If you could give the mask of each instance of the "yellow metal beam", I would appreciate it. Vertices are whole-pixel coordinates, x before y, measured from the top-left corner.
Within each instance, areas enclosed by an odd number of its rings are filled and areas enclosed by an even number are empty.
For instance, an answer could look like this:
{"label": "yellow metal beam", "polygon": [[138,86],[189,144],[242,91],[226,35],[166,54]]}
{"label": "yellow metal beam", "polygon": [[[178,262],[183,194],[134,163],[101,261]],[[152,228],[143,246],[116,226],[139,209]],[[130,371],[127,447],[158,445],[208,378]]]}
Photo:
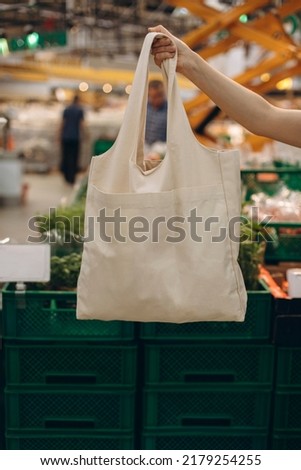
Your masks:
{"label": "yellow metal beam", "polygon": [[[97,84],[100,86],[107,82],[111,83],[112,85],[131,84],[134,76],[134,71],[115,69],[101,69],[83,68],[66,65],[48,64],[39,64],[27,61],[20,64],[1,64],[0,73],[3,77],[8,76],[8,75],[15,79],[28,81],[46,81],[51,78],[59,78],[81,82],[82,81],[86,81],[89,83]],[[181,87],[194,90],[196,88],[189,80],[182,76],[179,76],[179,83]],[[149,77],[151,79],[162,79],[162,75],[158,68],[158,72],[150,72]]]}
{"label": "yellow metal beam", "polygon": [[280,39],[275,39],[271,36],[265,32],[263,32],[259,29],[257,29],[257,25],[255,23],[254,26],[250,25],[251,26],[239,25],[234,25],[231,29],[232,34],[246,41],[251,42],[255,42],[267,49],[271,50],[274,52],[284,54],[288,58],[292,57],[293,55],[297,53],[298,49],[296,46],[291,43],[287,43],[287,42]]}
{"label": "yellow metal beam", "polygon": [[[264,73],[269,72],[274,69],[282,65],[286,60],[286,59],[280,56],[276,56],[265,60],[261,62],[255,67],[250,68],[241,74],[235,77],[234,76],[234,80],[241,84],[244,84],[249,82],[253,79],[260,76]],[[204,103],[210,99],[206,96],[203,92],[193,99],[185,103],[185,108],[188,113],[194,109],[194,108],[204,104]]]}
{"label": "yellow metal beam", "polygon": [[286,0],[284,4],[279,8],[277,12],[280,17],[283,18],[284,18],[289,15],[301,11],[301,5],[300,0]]}
{"label": "yellow metal beam", "polygon": [[173,0],[169,0],[169,3],[173,5],[179,6],[180,4],[207,21],[207,24],[189,33],[182,38],[191,47],[195,47],[200,42],[214,32],[219,30],[226,29],[232,24],[237,21],[242,14],[247,14],[270,3],[270,0],[253,0],[243,5],[235,7],[225,12],[220,12],[203,4],[202,2],[198,2],[197,6],[195,2],[189,1]]}
{"label": "yellow metal beam", "polygon": [[289,68],[285,68],[285,69],[271,76],[271,77],[267,82],[263,82],[255,86],[250,86],[249,88],[256,92],[260,94],[266,93],[276,88],[277,83],[289,77],[293,77],[296,76],[301,75],[301,64],[298,64],[294,66]]}
{"label": "yellow metal beam", "polygon": [[216,55],[223,53],[234,45],[238,40],[239,39],[233,36],[230,36],[226,38],[211,46],[207,47],[201,49],[200,54],[202,58],[207,59]]}
{"label": "yellow metal beam", "polygon": [[[239,83],[244,84],[244,86],[248,86],[249,82],[253,79],[282,65],[286,60],[286,59],[280,56],[278,56],[268,59],[262,62],[255,67],[247,70],[233,79]],[[201,122],[205,113],[203,108],[205,104],[210,102],[209,98],[203,93],[200,93],[197,97],[190,101],[185,103],[185,107],[191,124],[193,128],[196,128]],[[201,107],[200,111],[197,110]]]}
{"label": "yellow metal beam", "polygon": [[[168,0],[171,5],[185,7],[208,23],[189,33],[182,38],[190,47],[196,47],[213,32],[226,29],[229,31],[229,37],[220,41],[216,44],[200,49],[199,54],[205,59],[227,51],[237,40],[242,40],[248,43],[256,42],[264,48],[274,52],[274,56],[263,61],[233,79],[240,83],[251,88],[250,83],[254,78],[259,77],[264,73],[269,72],[281,66],[288,60],[294,58],[301,61],[301,50],[293,41],[292,37],[286,34],[281,19],[301,9],[300,0],[289,0],[273,14],[269,12],[247,24],[243,24],[237,20],[243,14],[247,14],[270,3],[270,1],[258,0],[259,1],[250,0],[243,5],[231,9],[225,12],[219,11],[204,4],[203,0],[196,1],[188,0]],[[200,93],[199,95],[185,104],[192,127],[197,127],[207,114],[210,101],[204,93]],[[268,89],[268,83],[256,87],[257,91]],[[289,69],[291,73],[299,72],[299,67]],[[277,83],[271,79],[270,86]],[[278,71],[274,76],[282,76]],[[284,70],[283,76],[288,76]]]}

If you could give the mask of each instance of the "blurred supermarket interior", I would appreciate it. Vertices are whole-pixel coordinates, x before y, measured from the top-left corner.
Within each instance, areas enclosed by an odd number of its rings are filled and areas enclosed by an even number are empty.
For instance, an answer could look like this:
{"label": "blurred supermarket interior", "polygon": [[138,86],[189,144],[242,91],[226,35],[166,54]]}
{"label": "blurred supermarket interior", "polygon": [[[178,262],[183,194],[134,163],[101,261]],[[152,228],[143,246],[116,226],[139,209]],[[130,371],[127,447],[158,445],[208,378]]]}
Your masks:
{"label": "blurred supermarket interior", "polygon": [[[301,449],[301,149],[253,134],[231,119],[187,79],[178,74],[181,97],[196,139],[205,146],[216,149],[239,149],[241,175],[243,228],[251,237],[241,247],[239,260],[249,296],[246,322],[238,324],[218,322],[181,325],[116,323],[95,326],[75,320],[76,280],[80,268],[86,193],[91,158],[107,151],[114,143],[122,122],[142,44],[150,26],[162,24],[217,69],[281,108],[301,110],[301,1],[294,0],[0,0],[0,245],[27,244],[35,220],[44,215],[49,223],[46,240],[54,236],[50,284],[30,286],[35,292],[21,308],[13,287],[0,284],[3,294],[3,320],[0,332],[0,449]],[[75,166],[68,170],[62,143],[62,130],[70,104],[76,95],[79,99],[80,111],[76,111],[81,127],[77,141],[79,151]],[[71,225],[72,236],[81,242],[65,248],[50,211],[56,207],[61,217],[78,217],[79,223]],[[162,80],[162,73],[150,58],[149,80]],[[160,160],[165,156],[154,146],[150,153]],[[268,216],[272,218],[267,226],[255,225]],[[251,225],[255,206],[257,222]],[[270,244],[261,240],[268,232]],[[288,278],[289,269],[293,274],[292,284]]]}

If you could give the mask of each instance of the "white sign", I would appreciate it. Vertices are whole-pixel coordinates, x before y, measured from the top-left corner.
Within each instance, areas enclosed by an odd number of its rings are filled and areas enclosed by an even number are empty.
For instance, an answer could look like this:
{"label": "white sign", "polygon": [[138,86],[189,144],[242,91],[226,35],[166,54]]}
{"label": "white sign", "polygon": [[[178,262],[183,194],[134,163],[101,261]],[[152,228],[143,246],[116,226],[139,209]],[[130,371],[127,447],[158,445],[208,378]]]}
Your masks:
{"label": "white sign", "polygon": [[50,244],[28,244],[24,245],[20,244],[14,245],[0,245],[0,282],[46,282],[50,280]]}
{"label": "white sign", "polygon": [[0,159],[0,197],[20,197],[21,193],[22,181],[22,164],[21,160],[15,159]]}

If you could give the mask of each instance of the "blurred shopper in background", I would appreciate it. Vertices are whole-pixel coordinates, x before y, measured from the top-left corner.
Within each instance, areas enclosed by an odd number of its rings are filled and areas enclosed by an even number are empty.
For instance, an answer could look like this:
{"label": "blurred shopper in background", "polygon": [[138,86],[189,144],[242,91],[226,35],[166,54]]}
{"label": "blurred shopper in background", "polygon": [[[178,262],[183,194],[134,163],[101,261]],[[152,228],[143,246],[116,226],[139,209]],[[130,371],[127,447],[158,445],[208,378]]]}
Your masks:
{"label": "blurred shopper in background", "polygon": [[151,80],[149,83],[147,113],[146,126],[145,139],[146,143],[150,146],[157,142],[166,142],[167,109],[167,103],[165,91],[163,82],[159,80]]}
{"label": "blurred shopper in background", "polygon": [[162,159],[165,153],[166,145],[167,119],[167,102],[165,90],[163,82],[159,80],[152,80],[149,82],[148,93],[148,98],[145,135],[145,155],[147,160],[158,160]]}
{"label": "blurred shopper in background", "polygon": [[79,95],[75,95],[71,104],[64,109],[60,129],[60,137],[62,154],[61,159],[61,170],[64,176],[65,181],[70,184],[75,184],[76,175],[79,169],[78,165],[80,152],[80,147],[84,132],[84,111],[80,103]]}
{"label": "blurred shopper in background", "polygon": [[11,133],[10,124],[10,119],[7,115],[3,114],[0,114],[0,147],[4,150],[10,151],[14,150],[15,147],[13,138]]}

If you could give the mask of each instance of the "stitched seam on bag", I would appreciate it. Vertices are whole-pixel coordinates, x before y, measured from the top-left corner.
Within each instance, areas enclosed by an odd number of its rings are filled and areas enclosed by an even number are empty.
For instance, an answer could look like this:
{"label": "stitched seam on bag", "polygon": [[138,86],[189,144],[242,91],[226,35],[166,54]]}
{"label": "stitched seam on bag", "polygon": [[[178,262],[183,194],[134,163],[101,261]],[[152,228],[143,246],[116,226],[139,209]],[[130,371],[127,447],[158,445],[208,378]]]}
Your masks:
{"label": "stitched seam on bag", "polygon": [[[232,244],[231,240],[229,240],[230,244],[231,256],[231,260],[235,278],[236,282],[236,286],[240,304],[240,308],[242,313],[244,312],[242,300],[240,291],[238,278],[237,274],[237,270],[234,261],[234,257]],[[229,215],[228,202],[224,184],[224,180],[222,167],[221,162],[220,152],[219,151],[218,158],[221,175],[222,185],[223,189],[226,208],[227,216],[228,224],[229,222]]]}

